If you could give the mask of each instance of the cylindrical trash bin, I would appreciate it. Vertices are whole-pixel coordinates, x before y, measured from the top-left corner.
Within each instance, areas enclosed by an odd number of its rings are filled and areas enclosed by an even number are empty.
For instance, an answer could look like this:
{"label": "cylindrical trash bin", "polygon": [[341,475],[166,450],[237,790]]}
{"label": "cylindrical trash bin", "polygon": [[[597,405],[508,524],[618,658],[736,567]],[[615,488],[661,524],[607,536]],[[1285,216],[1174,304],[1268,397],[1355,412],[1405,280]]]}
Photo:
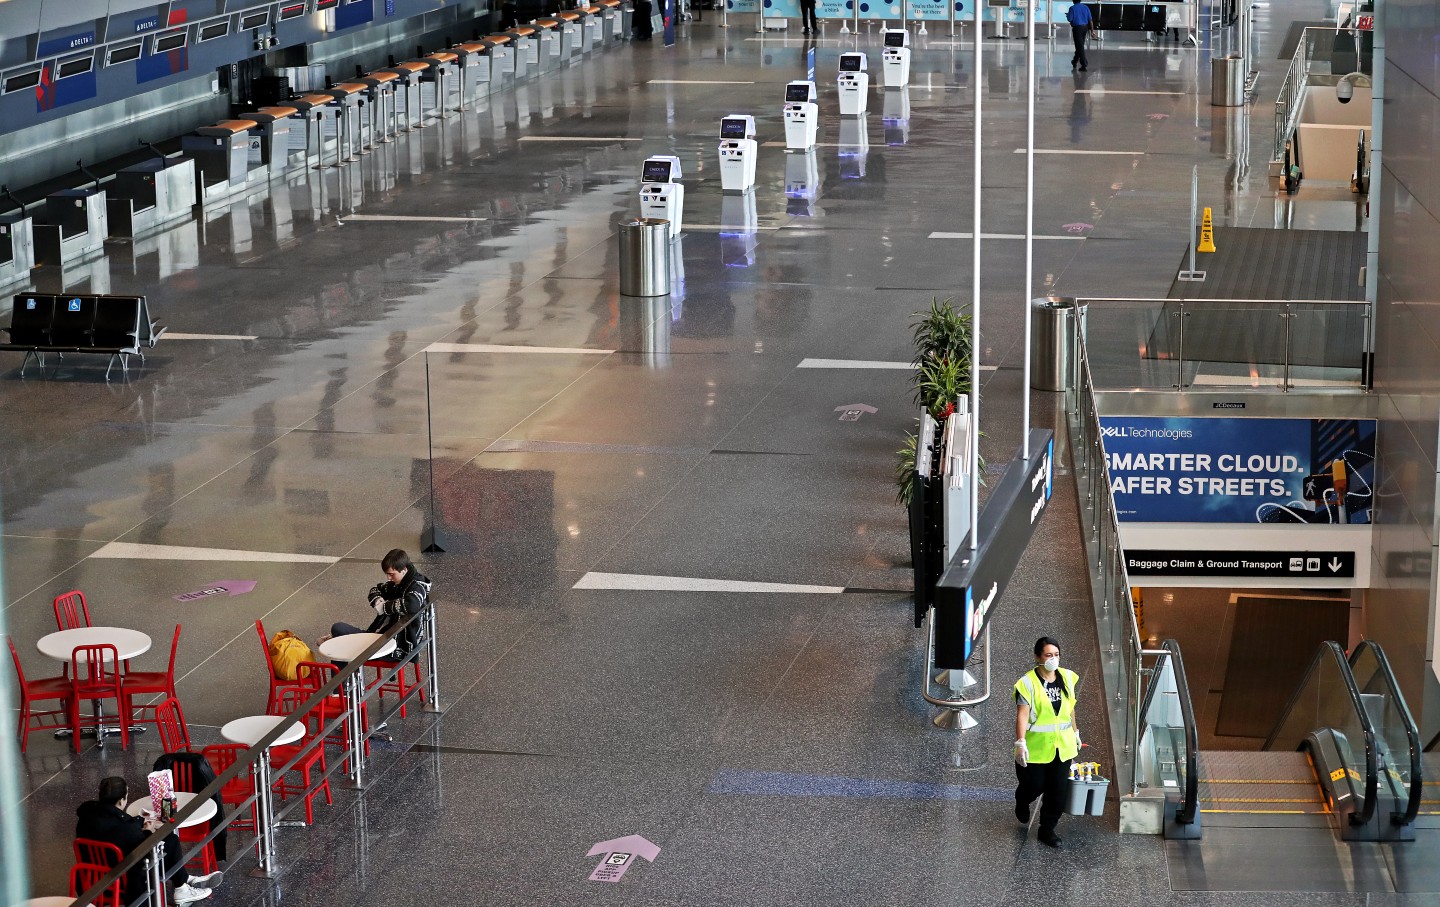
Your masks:
{"label": "cylindrical trash bin", "polygon": [[1078,351],[1077,335],[1083,329],[1086,306],[1076,304],[1076,298],[1051,296],[1032,299],[1031,374],[1031,389],[1048,391],[1067,391],[1073,386],[1075,362]]}
{"label": "cylindrical trash bin", "polygon": [[619,230],[619,291],[621,295],[639,297],[665,296],[670,293],[671,248],[670,221],[659,218],[637,218],[621,224]]}
{"label": "cylindrical trash bin", "polygon": [[1245,102],[1245,86],[1246,68],[1244,56],[1232,54],[1221,58],[1212,58],[1212,106],[1229,107],[1243,106]]}
{"label": "cylindrical trash bin", "polygon": [[1070,781],[1070,792],[1068,810],[1069,815],[1090,815],[1099,816],[1104,814],[1104,805],[1109,782],[1108,779],[1093,778],[1086,780],[1078,779]]}

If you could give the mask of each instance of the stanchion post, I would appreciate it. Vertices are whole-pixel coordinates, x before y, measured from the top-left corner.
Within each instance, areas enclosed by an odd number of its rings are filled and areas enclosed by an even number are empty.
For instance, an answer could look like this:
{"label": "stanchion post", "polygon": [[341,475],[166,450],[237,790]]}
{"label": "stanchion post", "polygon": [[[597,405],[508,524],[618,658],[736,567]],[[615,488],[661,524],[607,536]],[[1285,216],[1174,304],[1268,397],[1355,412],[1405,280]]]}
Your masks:
{"label": "stanchion post", "polygon": [[444,709],[441,705],[438,681],[438,641],[437,630],[438,622],[436,605],[431,601],[425,616],[428,625],[427,664],[429,702],[424,706],[423,711],[434,713],[443,713]]}
{"label": "stanchion post", "polygon": [[254,877],[268,878],[273,875],[275,868],[273,829],[273,805],[271,799],[271,782],[269,764],[269,753],[267,749],[260,753],[260,757],[252,765],[252,781],[255,791],[256,825],[257,868],[249,874]]}
{"label": "stanchion post", "polygon": [[362,724],[364,685],[363,687],[363,665],[350,676],[347,682],[347,690],[349,701],[349,722],[351,754],[351,788],[363,790],[364,736],[364,729]]}

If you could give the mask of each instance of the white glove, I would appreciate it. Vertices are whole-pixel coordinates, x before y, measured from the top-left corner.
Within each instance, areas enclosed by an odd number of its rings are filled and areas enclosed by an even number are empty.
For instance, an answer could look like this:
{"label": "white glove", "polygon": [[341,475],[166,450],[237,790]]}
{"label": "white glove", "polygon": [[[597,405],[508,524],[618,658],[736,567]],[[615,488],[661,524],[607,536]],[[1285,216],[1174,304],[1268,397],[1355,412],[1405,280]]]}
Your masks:
{"label": "white glove", "polygon": [[1077,746],[1077,749],[1084,746],[1079,733],[1078,728],[1075,729],[1075,734]]}
{"label": "white glove", "polygon": [[1014,759],[1017,765],[1024,767],[1028,766],[1029,755],[1027,743],[1022,739],[1016,739],[1014,746]]}
{"label": "white glove", "polygon": [[371,606],[379,616],[384,614],[386,602],[383,597],[377,593],[371,595],[370,602]]}

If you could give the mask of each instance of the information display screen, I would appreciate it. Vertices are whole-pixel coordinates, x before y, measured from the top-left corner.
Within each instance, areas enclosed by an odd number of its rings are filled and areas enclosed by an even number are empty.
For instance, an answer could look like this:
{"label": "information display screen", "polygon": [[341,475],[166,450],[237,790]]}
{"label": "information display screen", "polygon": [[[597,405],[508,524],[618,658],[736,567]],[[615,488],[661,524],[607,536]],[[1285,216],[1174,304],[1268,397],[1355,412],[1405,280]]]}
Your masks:
{"label": "information display screen", "polygon": [[791,84],[787,85],[785,99],[786,102],[807,102],[810,98],[810,91],[808,85],[800,84]]}
{"label": "information display screen", "polygon": [[742,139],[746,138],[746,121],[739,118],[727,118],[722,120],[720,137],[726,139]]}
{"label": "information display screen", "polygon": [[886,31],[884,39],[884,46],[889,47],[901,47],[905,46],[905,33],[898,31]]}
{"label": "information display screen", "polygon": [[851,55],[847,54],[841,56],[840,60],[839,71],[844,72],[856,72],[861,71],[861,57],[858,55]]}
{"label": "information display screen", "polygon": [[670,161],[654,160],[648,160],[643,164],[642,181],[647,182],[670,182],[672,165]]}

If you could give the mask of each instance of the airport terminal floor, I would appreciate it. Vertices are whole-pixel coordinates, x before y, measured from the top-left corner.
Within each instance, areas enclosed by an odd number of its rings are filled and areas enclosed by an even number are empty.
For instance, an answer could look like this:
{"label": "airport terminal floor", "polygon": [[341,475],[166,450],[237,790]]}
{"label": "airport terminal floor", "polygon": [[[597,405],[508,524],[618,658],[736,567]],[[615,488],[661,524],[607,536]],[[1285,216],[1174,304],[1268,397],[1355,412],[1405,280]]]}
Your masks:
{"label": "airport terminal floor", "polygon": [[[1072,485],[1061,462],[1056,497],[993,623],[993,694],[968,732],[937,730],[919,693],[923,636],[912,627],[906,512],[895,503],[894,456],[914,417],[907,371],[912,316],[942,297],[969,308],[973,46],[939,26],[917,40],[906,122],[884,122],[885,92],[871,94],[867,151],[840,157],[834,79],[843,41],[832,23],[818,42],[755,33],[751,16],[683,24],[678,45],[619,45],[402,138],[342,169],[307,170],[132,248],[117,246],[87,275],[37,270],[33,289],[143,294],[172,333],[126,376],[103,380],[103,361],[74,357],[20,374],[18,353],[0,370],[6,621],[31,675],[56,673],[33,645],[52,626],[51,598],[73,587],[85,590],[95,622],[136,628],[162,641],[181,623],[178,691],[197,746],[215,742],[227,720],[264,711],[268,685],[253,621],[315,641],[337,619],[364,625],[382,554],[405,547],[435,584],[443,716],[414,709],[375,744],[365,792],[338,789],[310,827],[279,830],[277,878],[250,878],[255,859],[238,846],[214,903],[495,905],[1407,905],[1433,902],[1351,862],[1383,860],[1382,845],[1253,843],[1224,852],[1118,832],[1113,791],[1104,816],[1062,819],[1063,850],[1042,847],[1013,817],[1013,683],[1042,633],[1061,640],[1064,665],[1091,677],[1101,670]],[[1192,164],[1226,226],[1268,225],[1279,202],[1263,168],[1272,124],[1266,103],[1244,114],[1209,107],[1209,51],[1111,36],[1078,74],[1065,34],[1039,44],[1036,289],[1086,295],[1165,296],[1184,248]],[[984,455],[993,470],[1013,455],[1021,437],[1024,187],[1024,43],[985,42],[982,356]],[[33,893],[66,891],[75,808],[107,774],[141,780],[160,749],[152,730],[125,752],[33,734],[23,764]],[[640,161],[653,153],[679,156],[688,193],[673,294],[652,300],[618,296],[616,225],[636,212]],[[754,114],[761,142],[753,235],[736,230],[715,162],[719,120],[728,113]],[[783,83],[800,76],[813,45],[823,121],[813,168],[782,148]],[[1323,18],[1321,4],[1272,4],[1257,13],[1261,80],[1277,81],[1290,21]],[[595,843],[640,834],[661,849],[614,884],[590,881]],[[1111,761],[1097,682],[1082,690],[1079,724],[1098,762]],[[435,510],[446,553],[418,553],[429,509],[432,444]],[[180,602],[175,596],[228,580],[256,581],[252,592]],[[1034,393],[1034,424],[1060,429],[1057,395]],[[878,71],[877,35],[862,30],[859,41]]]}

